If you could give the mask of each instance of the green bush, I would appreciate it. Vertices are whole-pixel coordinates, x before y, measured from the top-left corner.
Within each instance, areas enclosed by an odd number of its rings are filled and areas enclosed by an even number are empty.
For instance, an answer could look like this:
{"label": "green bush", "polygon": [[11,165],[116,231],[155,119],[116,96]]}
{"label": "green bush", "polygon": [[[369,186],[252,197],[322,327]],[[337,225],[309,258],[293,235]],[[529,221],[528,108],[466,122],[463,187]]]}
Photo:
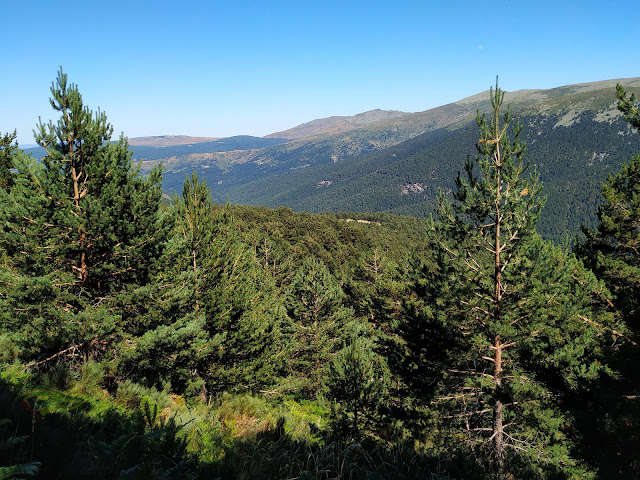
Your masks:
{"label": "green bush", "polygon": [[171,399],[165,391],[159,391],[153,387],[149,388],[126,379],[125,381],[118,384],[115,399],[116,403],[131,409],[135,408],[139,408],[145,403],[157,407],[160,411],[171,405]]}

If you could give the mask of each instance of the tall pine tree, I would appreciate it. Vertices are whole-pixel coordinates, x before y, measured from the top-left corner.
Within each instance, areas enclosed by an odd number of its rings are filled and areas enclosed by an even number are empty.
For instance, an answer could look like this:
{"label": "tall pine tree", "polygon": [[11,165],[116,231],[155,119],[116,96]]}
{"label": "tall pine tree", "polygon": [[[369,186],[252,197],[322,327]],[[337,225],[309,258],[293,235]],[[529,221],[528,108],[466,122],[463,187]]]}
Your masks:
{"label": "tall pine tree", "polygon": [[105,113],[99,110],[95,113],[85,106],[76,84],[68,82],[67,75],[60,69],[56,81],[52,83],[50,105],[61,114],[58,122],[45,124],[40,121],[34,134],[37,142],[48,153],[43,159],[46,174],[43,183],[44,193],[49,201],[50,239],[49,246],[53,265],[57,268],[66,268],[74,273],[78,287],[98,295],[119,290],[128,282],[144,283],[147,279],[152,259],[158,256],[160,243],[157,237],[161,231],[158,213],[161,190],[161,171],[156,169],[145,179],[139,173],[139,168],[134,168],[126,139],[122,135],[118,142],[111,142],[113,127],[109,124]]}
{"label": "tall pine tree", "polygon": [[12,172],[13,164],[13,158],[17,153],[18,147],[17,143],[14,144],[17,134],[15,130],[12,134],[8,133],[0,137],[0,187],[9,190],[13,184],[13,176]]}
{"label": "tall pine tree", "polygon": [[[640,477],[640,466],[637,461],[640,450],[640,437],[637,432],[640,424],[640,410],[639,393],[640,375],[637,367],[640,361],[640,349],[637,344],[640,333],[640,155],[635,155],[619,172],[609,177],[602,185],[603,202],[598,210],[598,225],[594,231],[583,226],[584,238],[578,242],[576,250],[585,265],[593,270],[597,277],[603,280],[613,295],[612,301],[617,312],[631,330],[617,356],[618,381],[608,390],[610,396],[601,411],[606,411],[607,418],[599,423],[599,439],[608,434],[607,449],[600,448],[594,449],[595,456],[600,458],[604,468],[609,469],[607,475],[627,478]],[[640,128],[640,119],[636,95],[628,95],[621,86],[617,85],[618,108],[632,127]],[[614,463],[609,458],[617,458]]]}
{"label": "tall pine tree", "polygon": [[[640,155],[636,155],[616,174],[611,176],[603,183],[602,190],[604,201],[598,211],[598,229],[594,231],[584,227],[583,232],[586,237],[578,246],[578,251],[585,262],[599,277],[604,279],[616,298],[615,302],[627,323],[636,333],[640,333]],[[640,115],[635,94],[628,95],[618,83],[617,88],[618,108],[632,127],[640,128]]]}
{"label": "tall pine tree", "polygon": [[[441,197],[438,222],[432,223],[431,238],[440,264],[426,272],[442,290],[425,289],[433,296],[423,299],[422,322],[427,331],[444,333],[440,344],[430,339],[431,351],[413,352],[413,371],[424,363],[430,376],[421,383],[429,388],[433,423],[439,432],[446,432],[445,450],[464,439],[485,474],[500,479],[511,477],[582,476],[588,473],[573,456],[569,412],[563,411],[561,396],[565,392],[580,388],[603,372],[603,341],[614,335],[610,317],[594,311],[595,299],[602,287],[567,254],[544,244],[536,234],[535,227],[543,202],[535,173],[526,178],[525,146],[520,140],[521,129],[518,122],[513,122],[509,109],[500,115],[504,94],[497,85],[491,92],[492,113],[489,120],[478,113],[477,121],[480,131],[476,158],[467,160],[464,176],[459,176],[453,205]],[[409,349],[422,348],[418,339],[405,337]]]}
{"label": "tall pine tree", "polygon": [[74,352],[79,349],[100,350],[125,333],[129,319],[124,319],[117,305],[129,302],[124,296],[149,281],[154,262],[162,248],[164,230],[159,210],[161,193],[159,169],[144,179],[133,165],[127,143],[122,136],[118,142],[111,142],[112,128],[103,112],[94,113],[84,105],[78,89],[60,69],[56,81],[52,84],[50,104],[61,115],[57,122],[39,123],[34,137],[47,153],[40,164],[19,155],[14,158],[12,185],[3,202],[0,247],[7,256],[5,285],[10,294],[3,298],[7,318],[25,350],[36,359],[57,353]]}

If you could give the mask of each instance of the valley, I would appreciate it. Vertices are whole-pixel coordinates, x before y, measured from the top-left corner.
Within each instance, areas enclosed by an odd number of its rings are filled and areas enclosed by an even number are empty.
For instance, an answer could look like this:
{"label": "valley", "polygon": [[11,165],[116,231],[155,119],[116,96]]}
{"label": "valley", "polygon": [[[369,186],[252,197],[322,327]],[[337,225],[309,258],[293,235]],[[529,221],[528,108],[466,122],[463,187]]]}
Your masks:
{"label": "valley", "polygon": [[[433,212],[438,191],[450,189],[466,157],[475,154],[476,112],[486,113],[490,107],[486,91],[457,102],[422,112],[372,111],[348,117],[331,117],[317,120],[261,138],[235,137],[215,141],[163,147],[133,146],[133,159],[140,162],[145,173],[161,162],[164,166],[163,188],[169,195],[180,190],[185,176],[196,170],[211,187],[215,202],[274,207],[285,206],[310,213],[347,211],[364,213],[381,212],[427,217]],[[640,78],[602,81],[542,90],[525,90],[505,93],[513,114],[521,118],[524,140],[528,147],[527,157],[540,175],[548,200],[538,229],[544,237],[558,242],[567,237],[572,240],[582,225],[594,225],[601,183],[639,149],[640,143],[615,107],[615,85],[618,81],[631,92],[640,92]]]}

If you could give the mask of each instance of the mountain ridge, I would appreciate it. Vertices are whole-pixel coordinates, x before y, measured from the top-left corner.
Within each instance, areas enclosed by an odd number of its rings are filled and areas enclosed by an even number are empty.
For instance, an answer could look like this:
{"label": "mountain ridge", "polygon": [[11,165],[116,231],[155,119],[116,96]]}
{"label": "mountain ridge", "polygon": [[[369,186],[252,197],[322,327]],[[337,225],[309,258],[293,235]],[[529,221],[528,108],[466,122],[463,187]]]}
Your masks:
{"label": "mountain ridge", "polygon": [[[165,169],[165,189],[179,191],[185,176],[193,170],[199,171],[211,187],[215,201],[276,207],[283,206],[312,213],[325,211],[380,212],[427,216],[433,211],[438,190],[451,190],[468,154],[474,156],[477,139],[476,113],[490,110],[489,94],[485,91],[457,101],[421,112],[370,111],[359,117],[330,117],[302,124],[312,136],[296,138],[277,145],[261,149],[213,153],[206,158],[189,156],[171,158],[171,167]],[[620,82],[629,90],[640,94],[640,78],[598,81],[546,89],[529,89],[505,93],[505,101],[522,121],[524,138],[529,150],[528,159],[539,169],[548,199],[546,212],[540,224],[540,232],[547,238],[560,242],[565,234],[571,238],[579,232],[580,225],[593,223],[600,196],[600,184],[635,153],[640,151],[640,135],[633,134],[616,109],[615,84]],[[143,161],[143,169],[152,166]]]}
{"label": "mountain ridge", "polygon": [[313,120],[283,131],[270,134],[265,136],[265,138],[286,138],[290,140],[295,140],[324,135],[328,135],[345,132],[358,127],[407,115],[406,112],[391,110],[376,109],[349,116],[334,116]]}
{"label": "mountain ridge", "polygon": [[[237,136],[206,142],[160,147],[132,146],[133,158],[140,163],[143,174],[159,163],[164,163],[163,188],[168,192],[180,192],[185,177],[195,170],[211,186],[214,201],[275,207],[283,206],[315,213],[324,211],[381,212],[420,216],[428,216],[433,209],[438,189],[449,190],[454,186],[456,173],[462,169],[468,155],[474,156],[477,139],[476,114],[490,111],[489,93],[485,91],[423,112],[373,110],[348,117],[337,116],[318,119],[263,137]],[[577,235],[581,224],[593,224],[599,200],[601,183],[640,150],[640,138],[624,121],[616,106],[615,84],[620,83],[630,92],[640,93],[640,77],[589,82],[546,89],[528,89],[505,92],[505,99],[514,115],[521,118],[524,138],[529,150],[528,158],[541,175],[548,198],[547,211],[540,224],[540,231],[545,237],[558,241],[565,235]],[[192,141],[187,137],[175,136],[185,142]]]}
{"label": "mountain ridge", "polygon": [[129,145],[134,146],[162,147],[201,143],[211,142],[219,140],[223,137],[195,137],[184,135],[162,135],[160,136],[155,136],[133,137],[127,138]]}

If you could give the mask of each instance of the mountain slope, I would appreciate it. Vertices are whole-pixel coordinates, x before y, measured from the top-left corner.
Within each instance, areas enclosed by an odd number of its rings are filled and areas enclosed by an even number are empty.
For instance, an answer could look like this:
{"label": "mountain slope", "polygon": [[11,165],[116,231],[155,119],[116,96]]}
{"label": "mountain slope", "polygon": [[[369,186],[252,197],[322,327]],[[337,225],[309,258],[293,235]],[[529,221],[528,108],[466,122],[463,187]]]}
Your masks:
{"label": "mountain slope", "polygon": [[[185,175],[193,169],[199,170],[211,186],[216,201],[277,207],[281,205],[310,212],[333,211],[379,211],[415,215],[430,215],[438,189],[451,189],[467,155],[475,154],[474,144],[477,140],[476,111],[489,111],[488,91],[424,112],[402,114],[398,112],[368,113],[361,119],[377,117],[381,120],[359,123],[353,117],[326,119],[305,131],[312,136],[261,149],[173,158],[165,171],[165,188],[179,190]],[[640,135],[632,134],[615,107],[615,83],[621,82],[631,91],[640,92],[640,79],[624,79],[567,86],[546,90],[522,90],[505,94],[514,114],[521,116],[524,138],[529,148],[528,159],[535,165],[544,183],[548,201],[540,225],[541,234],[559,241],[565,233],[571,237],[578,232],[580,224],[591,222],[595,216],[601,182],[640,149]],[[301,135],[304,129],[278,133],[278,135]],[[344,128],[342,132],[331,134],[321,133]]]}
{"label": "mountain slope", "polygon": [[[301,171],[290,171],[258,180],[230,190],[213,188],[221,194],[225,192],[233,202],[272,206],[287,205],[294,209],[312,212],[333,211],[383,212],[427,216],[433,211],[438,190],[449,190],[453,188],[457,174],[462,168],[467,155],[475,155],[474,145],[477,140],[477,127],[470,123],[462,128],[429,132],[394,147],[333,165],[320,165]],[[589,223],[594,219],[599,199],[600,184],[607,175],[614,173],[636,152],[640,151],[640,137],[632,133],[620,119],[614,122],[599,122],[585,112],[570,126],[555,126],[562,117],[557,115],[547,117],[531,116],[522,117],[523,124],[530,126],[524,130],[524,139],[528,146],[528,158],[536,168],[544,184],[544,192],[548,199],[539,227],[540,232],[546,237],[559,241],[566,232],[572,238],[578,231],[581,223]]]}
{"label": "mountain slope", "polygon": [[378,109],[348,117],[344,116],[334,116],[322,119],[318,119],[281,132],[274,133],[266,136],[266,138],[285,138],[290,140],[344,133],[360,127],[390,120],[407,115],[407,113],[398,111],[384,111]]}
{"label": "mountain slope", "polygon": [[[239,136],[202,143],[190,138],[165,136],[133,142],[133,157],[141,162],[143,173],[162,161],[164,165],[164,188],[169,192],[180,192],[185,176],[196,170],[211,185],[215,201],[276,207],[283,205],[310,212],[333,211],[371,212],[376,211],[424,216],[432,213],[438,189],[451,189],[468,155],[474,155],[477,138],[476,113],[490,111],[489,96],[487,91],[423,112],[410,113],[376,110],[348,117],[332,117],[316,120],[263,138]],[[616,109],[615,84],[619,82],[629,91],[640,94],[640,77],[570,85],[544,90],[522,90],[506,93],[505,101],[522,121],[524,138],[529,148],[528,157],[542,178],[548,200],[539,228],[544,237],[560,240],[564,235],[575,236],[581,223],[590,223],[595,218],[601,182],[640,150],[640,134],[633,134]],[[36,149],[30,151],[37,157],[44,153]],[[153,144],[171,144],[163,147],[149,146]]]}

